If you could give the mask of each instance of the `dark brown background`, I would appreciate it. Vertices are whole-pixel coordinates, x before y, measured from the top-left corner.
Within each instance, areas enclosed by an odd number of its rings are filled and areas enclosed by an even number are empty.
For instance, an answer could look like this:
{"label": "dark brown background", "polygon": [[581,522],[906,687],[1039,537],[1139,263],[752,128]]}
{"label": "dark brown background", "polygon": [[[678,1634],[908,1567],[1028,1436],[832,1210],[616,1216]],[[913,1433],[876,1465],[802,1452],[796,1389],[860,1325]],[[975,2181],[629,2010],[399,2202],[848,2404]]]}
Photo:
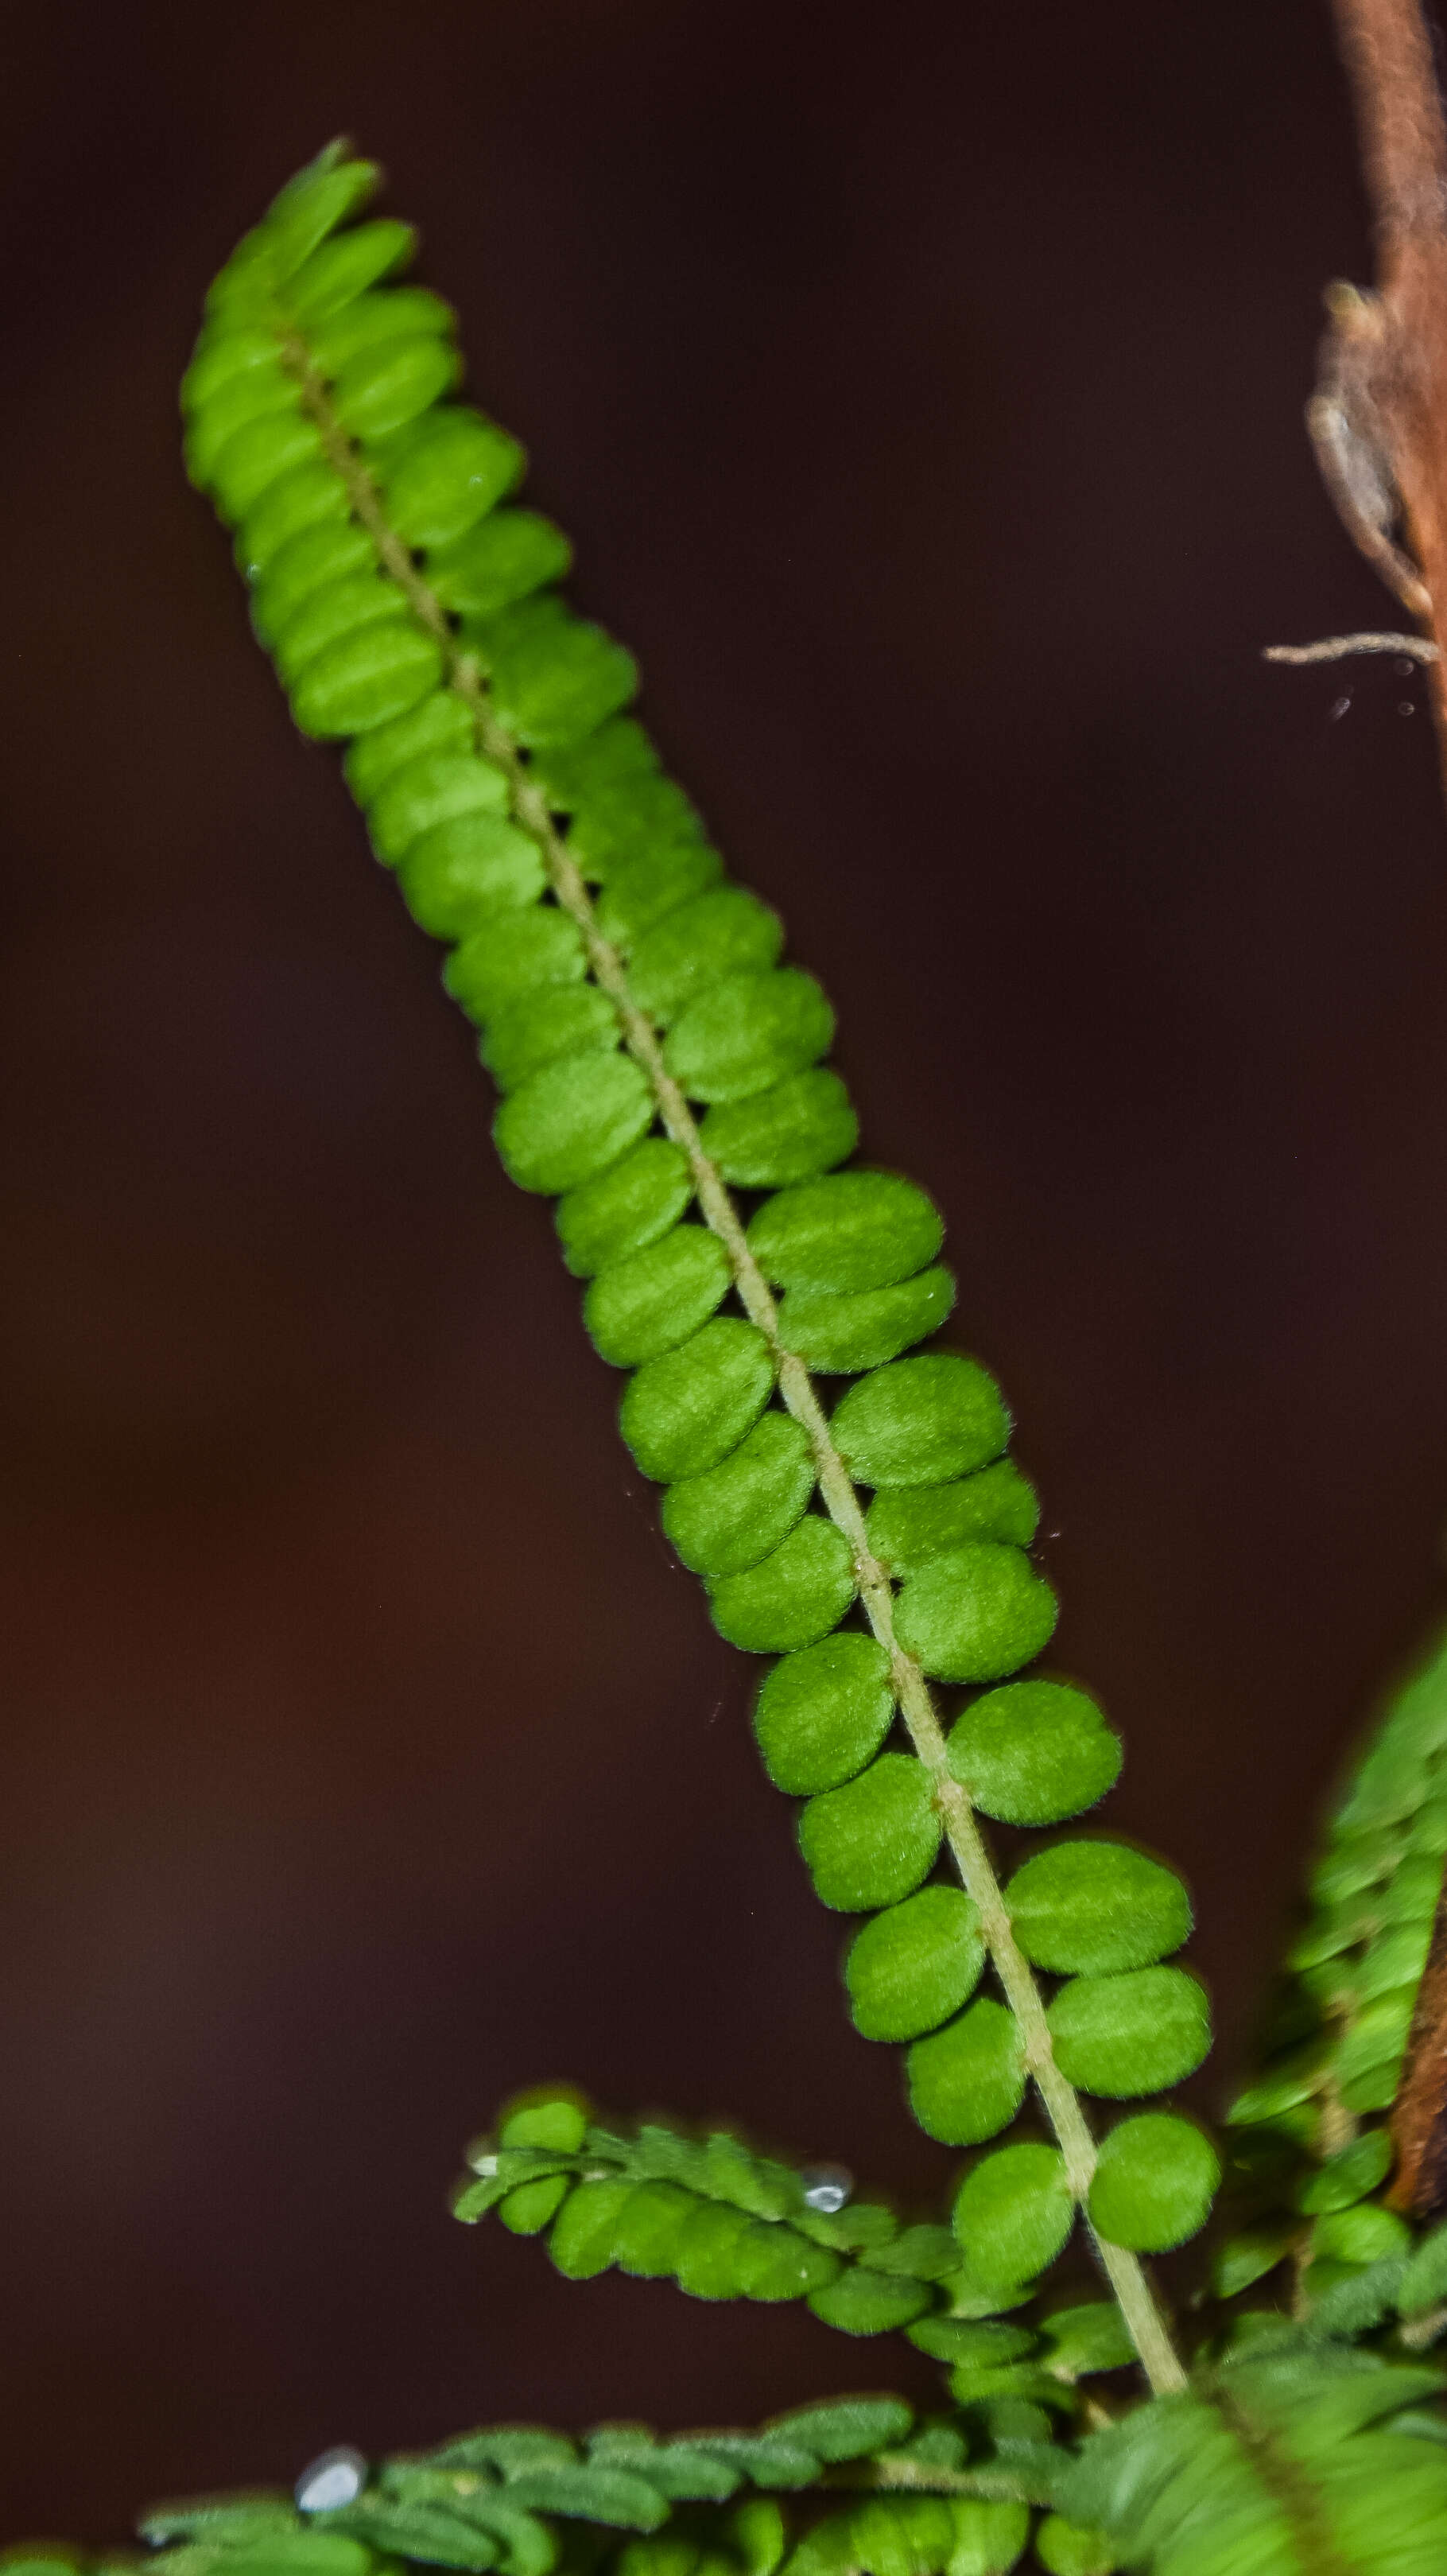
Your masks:
{"label": "dark brown background", "polygon": [[7,932],[3,1104],[6,1631],[14,1683],[3,1751],[3,2531],[119,2533],[142,2501],[206,2482],[287,2479],[323,2443],[414,2444],[486,2416],[749,2418],[827,2387],[930,2375],[914,2355],[849,2346],[801,2313],[698,2307],[644,2284],[562,2285],[531,2246],[456,2230],[443,2205],[462,2142],[515,2083],[571,2071],[609,2103],[724,2112],[907,2192],[941,2192],[953,2161],[908,2126],[891,2059],[850,2035],[833,1991],[841,1927],[813,1904],[747,1739],[747,1679],[659,1542],[540,1207],[509,1192],[490,1153],[488,1088],[324,755],[293,737],[214,526],[178,474],[173,393],[206,279],[285,174],[340,127],[380,154],[465,325],[478,394],[529,441],[535,493],[578,537],[581,598],[640,651],[656,728],[744,877],[776,898],[836,1000],[871,1153],[926,1178],[951,1216],[964,1339],[1001,1369],[1044,1491],[1064,1663],[1093,1677],[1132,1747],[1116,1818],[1188,1868],[1223,2026],[1218,2101],[1323,1783],[1377,1680],[1433,1615],[1447,1486],[1447,877],[1422,691],[1385,665],[1307,676],[1264,671],[1258,646],[1392,615],[1330,520],[1299,429],[1324,279],[1368,268],[1351,133],[1322,9],[1298,0],[824,10],[795,0],[268,5],[14,16],[3,125]]}

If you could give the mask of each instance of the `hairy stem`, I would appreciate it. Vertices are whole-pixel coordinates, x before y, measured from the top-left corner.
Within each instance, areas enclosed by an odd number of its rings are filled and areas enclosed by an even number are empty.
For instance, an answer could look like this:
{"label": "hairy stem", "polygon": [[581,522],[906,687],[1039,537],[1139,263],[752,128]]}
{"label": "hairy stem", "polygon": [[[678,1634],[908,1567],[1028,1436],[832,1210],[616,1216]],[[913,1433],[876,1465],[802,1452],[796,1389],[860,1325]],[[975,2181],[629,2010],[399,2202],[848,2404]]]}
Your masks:
{"label": "hairy stem", "polygon": [[848,2463],[828,2471],[822,2483],[827,2491],[854,2489],[869,2492],[916,2493],[1042,2504],[1051,2501],[1048,2486],[1024,2473],[1015,2476],[1007,2466],[995,2466],[952,2470],[918,2461],[903,2455],[884,2452],[862,2461]]}
{"label": "hairy stem", "polygon": [[[781,1344],[776,1300],[748,1245],[742,1221],[717,1167],[704,1152],[690,1104],[666,1067],[655,1026],[634,1000],[623,957],[600,932],[586,883],[518,749],[495,715],[485,683],[405,544],[388,528],[375,480],[340,424],[302,340],[290,336],[282,345],[334,466],[346,483],[354,512],[417,616],[443,646],[450,685],[473,711],[478,749],[507,776],[513,815],[538,844],[555,899],[579,927],[592,973],[617,1010],[625,1045],[647,1078],[664,1130],[686,1155],[701,1213],[725,1249],[740,1302],[770,1348],[782,1401],[808,1435],[825,1506],[850,1545],[859,1591],[871,1628],[887,1652],[905,1727],[932,1780],[934,1797],[964,1887],[975,1903],[997,1975],[1024,2037],[1025,2062],[1063,2153],[1071,2192],[1083,2206],[1095,2168],[1097,2150],[1078,2097],[1055,2063],[1043,1997],[1013,1934],[1003,1894],[967,1793],[949,1771],[944,1736],[925,1674],[895,1637],[893,1584],[868,1545],[863,1509],[806,1366]],[[1093,2236],[1093,2243],[1155,2393],[1183,2389],[1187,2379],[1141,2264],[1135,2256]]]}

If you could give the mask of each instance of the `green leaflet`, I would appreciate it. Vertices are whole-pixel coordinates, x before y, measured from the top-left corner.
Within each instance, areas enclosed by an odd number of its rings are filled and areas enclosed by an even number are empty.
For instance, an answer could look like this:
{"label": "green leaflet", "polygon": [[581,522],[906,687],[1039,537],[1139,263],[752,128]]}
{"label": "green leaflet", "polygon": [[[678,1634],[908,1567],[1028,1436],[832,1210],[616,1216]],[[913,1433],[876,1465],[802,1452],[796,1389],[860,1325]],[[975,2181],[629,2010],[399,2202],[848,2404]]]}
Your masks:
{"label": "green leaflet", "polygon": [[940,1844],[940,1823],[927,1770],[913,1755],[885,1752],[854,1781],[811,1800],[799,1822],[799,1843],[819,1896],[825,1904],[847,1912],[896,1904],[916,1888],[933,1864]]}
{"label": "green leaflet", "polygon": [[1008,2286],[1034,2279],[1055,2259],[1069,2238],[1076,2217],[1061,2156],[1056,2150],[1030,2142],[1005,2147],[979,2162],[968,2175],[956,2199],[953,2223],[971,2273],[987,2283]]}
{"label": "green leaflet", "polygon": [[[1030,2064],[1068,2152],[1064,2235],[1090,2190],[1094,2148],[1070,2082],[1114,2099],[1170,2086],[1198,2063],[1207,2039],[1202,1988],[1162,1959],[1190,1930],[1180,1882],[1122,1846],[1064,1845],[1017,1869],[1018,1946],[969,1807],[1018,1825],[1081,1814],[1114,1782],[1120,1748],[1097,1708],[1075,1685],[1020,1674],[1048,1645],[1057,1605],[1029,1557],[1036,1499],[1006,1454],[1012,1425],[1001,1390],[978,1359],[933,1345],[956,1300],[939,1211],[913,1181],[853,1163],[858,1121],[829,1055],[835,1014],[816,980],[787,958],[778,916],[736,883],[633,713],[639,673],[625,650],[560,596],[567,540],[514,497],[525,463],[517,442],[465,397],[450,309],[400,277],[414,249],[408,226],[363,214],[377,174],[335,148],[294,181],[218,280],[183,392],[188,469],[232,526],[255,618],[303,731],[344,741],[347,783],[416,923],[451,949],[443,973],[501,1095],[493,1134],[517,1185],[550,1198],[596,1350],[627,1376],[618,1421],[639,1471],[665,1488],[663,1525],[705,1585],[715,1626],[744,1651],[779,1657],[757,1701],[759,1747],[777,1784],[804,1799],[799,1846],[825,1904],[866,1915],[847,1972],[858,2028],[908,2044],[909,2095],[929,2132],[954,2144],[989,2138],[1015,2114]],[[597,2172],[556,2141],[504,2141],[508,2186],[491,2195],[508,2227],[547,2234],[556,2259],[579,2278],[623,2258],[703,2296],[808,2297],[851,2332],[917,2317],[922,2279],[800,2225],[732,2202],[674,2171],[628,2172],[590,2137]],[[1163,2183],[1118,2146],[1101,2201],[1116,2231],[1103,2257],[1159,2385],[1181,2375],[1130,2246],[1160,2237]],[[1016,2436],[1040,2437],[1034,2397],[998,2391]],[[933,1877],[945,1842],[968,1892]],[[966,1693],[937,1712],[926,1677]],[[1046,2007],[1029,1961],[1064,1985]],[[966,2295],[999,2298],[1000,2266]],[[1180,2188],[1169,2223],[1202,2200]],[[744,1219],[729,1190],[761,1193]]]}
{"label": "green leaflet", "polygon": [[1049,2576],[1109,2576],[1120,2563],[1109,2535],[1092,2528],[1071,2523],[1066,2518],[1053,2514],[1044,2517],[1035,2534],[1035,2555]]}
{"label": "green leaflet", "polygon": [[749,1247],[768,1280],[785,1290],[865,1291],[883,1289],[926,1269],[939,1251],[944,1232],[941,1217],[922,1191],[894,1174],[856,1170],[779,1192],[755,1217],[748,1230]]}
{"label": "green leaflet", "polygon": [[791,2576],[845,2576],[848,2570],[862,2576],[975,2576],[1007,2576],[1022,2555],[1028,2538],[1030,2517],[1025,2505],[963,2498],[875,2497],[824,2518],[800,2543],[787,2563]]}
{"label": "green leaflet", "polygon": [[985,1814],[1015,1825],[1045,1825],[1076,1815],[1098,1801],[1114,1783],[1121,1765],[1120,1744],[1087,1694],[1071,1685],[1035,1679],[990,1691],[968,1706],[950,1733],[949,1767]]}
{"label": "green leaflet", "polygon": [[946,1886],[930,1886],[874,1917],[852,1942],[844,1969],[855,2025],[866,2037],[898,2041],[912,2039],[946,2021],[971,1994],[984,1967],[985,1945],[976,1905],[962,1891]]}
{"label": "green leaflet", "polygon": [[1010,2124],[1023,2103],[1026,2087],[1024,2044],[1017,2021],[1003,2004],[984,1996],[944,2028],[916,2042],[909,2052],[907,2067],[910,2102],[916,2119],[929,2135],[953,2146],[973,2145],[996,2135]]}
{"label": "green leaflet", "polygon": [[802,1518],[816,1483],[814,1464],[804,1427],[778,1410],[767,1411],[729,1457],[717,1467],[676,1483],[665,1496],[661,1517],[665,1531],[685,1565],[706,1577],[719,1578],[742,1573],[772,1555]]}
{"label": "green leaflet", "polygon": [[914,1572],[931,1558],[975,1539],[1006,1541],[1025,1548],[1034,1539],[1040,1510],[1032,1487],[1010,1460],[1002,1460],[973,1474],[938,1486],[880,1491],[868,1511],[866,1526],[871,1550],[888,1572],[901,1576]]}
{"label": "green leaflet", "polygon": [[1173,2114],[1147,2113],[1121,2122],[1106,2135],[1087,2202],[1088,2215],[1102,2238],[1144,2252],[1165,2252],[1195,2235],[1205,2223],[1220,2180],[1221,2163],[1211,2142],[1192,2122]]}
{"label": "green leaflet", "polygon": [[1182,1945],[1193,1925],[1186,1889],[1173,1872],[1128,1846],[1102,1841],[1066,1841],[1029,1859],[1008,1883],[1006,1893],[1017,1940],[1035,1965],[1058,1973],[1123,1971],[1148,1966]]}
{"label": "green leaflet", "polygon": [[780,1660],[761,1687],[755,1705],[754,1728],[766,1766],[776,1786],[797,1795],[836,1788],[862,1770],[880,1746],[892,1722],[895,1705],[887,1653],[876,1639],[847,1631]]}

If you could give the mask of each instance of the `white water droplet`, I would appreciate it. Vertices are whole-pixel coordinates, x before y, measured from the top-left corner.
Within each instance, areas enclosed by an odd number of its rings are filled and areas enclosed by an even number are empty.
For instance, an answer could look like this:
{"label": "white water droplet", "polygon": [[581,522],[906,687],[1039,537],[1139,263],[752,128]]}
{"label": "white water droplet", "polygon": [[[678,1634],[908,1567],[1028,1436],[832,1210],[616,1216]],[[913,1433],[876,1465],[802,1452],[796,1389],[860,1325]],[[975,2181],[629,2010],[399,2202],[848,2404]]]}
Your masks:
{"label": "white water droplet", "polygon": [[1349,710],[1352,702],[1350,694],[1344,694],[1336,699],[1331,707],[1328,720],[1334,722],[1339,721]]}
{"label": "white water droplet", "polygon": [[331,2510],[351,2504],[360,2494],[366,2482],[367,2464],[365,2457],[353,2447],[343,2445],[329,2449],[311,2462],[296,2482],[294,2497],[298,2511],[314,2513]]}
{"label": "white water droplet", "polygon": [[801,2177],[804,2205],[821,2214],[833,2215],[842,2209],[851,2197],[854,2186],[853,2176],[847,2169],[837,2165],[821,2165],[805,2169]]}

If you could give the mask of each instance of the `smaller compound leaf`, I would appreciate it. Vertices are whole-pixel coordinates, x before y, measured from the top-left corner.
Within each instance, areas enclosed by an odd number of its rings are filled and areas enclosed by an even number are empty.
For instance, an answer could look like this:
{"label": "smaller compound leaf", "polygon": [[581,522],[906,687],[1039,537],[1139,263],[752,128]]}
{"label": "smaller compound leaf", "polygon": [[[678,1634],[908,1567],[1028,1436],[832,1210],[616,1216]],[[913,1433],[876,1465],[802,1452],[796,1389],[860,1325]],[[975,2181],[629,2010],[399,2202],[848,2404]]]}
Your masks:
{"label": "smaller compound leaf", "polygon": [[[1179,1882],[1140,1855],[1083,1845],[1019,1876],[1017,1943],[924,1709],[921,1679],[996,1685],[1031,1661],[1052,1634],[1057,1604],[1028,1555],[1036,1501],[1004,1454],[1012,1424],[998,1385],[979,1363],[954,1352],[919,1353],[955,1302],[939,1209],[901,1175],[849,1169],[858,1123],[828,1054],[835,1016],[819,984],[785,957],[779,918],[738,885],[628,706],[639,682],[632,656],[558,595],[567,540],[509,498],[525,462],[517,441],[464,400],[450,309],[423,289],[387,285],[412,258],[411,227],[362,213],[376,174],[332,154],[280,199],[218,280],[184,398],[189,464],[236,532],[256,615],[304,732],[353,739],[344,760],[378,855],[422,930],[458,947],[445,972],[501,1096],[493,1137],[515,1183],[551,1198],[596,1350],[630,1377],[619,1425],[728,1641],[783,1660],[760,1696],[757,1728],[769,1769],[806,1806],[799,1843],[826,1905],[894,1918],[861,1928],[848,1973],[858,2028],[910,2046],[910,2096],[936,2138],[972,2146],[1010,2124],[1032,2068],[1060,2136],[1071,2137],[1030,1962],[1074,1979],[1052,2005],[1057,2076],[1118,2095],[1156,2089],[1180,2071],[1157,2030],[1195,1983],[1151,1987],[1132,2027],[1088,2009],[1108,1982],[1149,1975],[1190,1926]],[[564,2274],[666,2274],[697,2298],[803,2299],[843,2332],[881,2332],[952,2304],[969,2317],[1012,2304],[1033,2269],[969,2270],[939,2228],[902,2229],[888,2210],[841,2210],[730,2139],[566,2134],[502,2130],[458,2195],[459,2214],[542,2235]],[[975,1696],[959,1715],[949,1758],[983,1813],[1033,1823],[1082,1812],[1113,1779],[1119,1747],[1085,1694],[1039,1682]],[[970,2440],[1038,2447],[1049,2440],[1036,2364],[972,2397]],[[1406,2038],[1395,1985],[1368,1998],[1353,2098],[1379,2093]],[[510,2488],[552,2514],[593,2467],[574,2458],[503,2473]],[[946,1828],[972,1895],[930,1883]],[[1071,2151],[1078,2186],[1030,2240],[1070,2229],[1088,2161]],[[1146,2295],[1121,2214],[1112,2272]],[[808,1388],[808,1370],[853,1380],[826,1414]],[[1002,1995],[975,1996],[987,1934]],[[463,2505],[408,2490],[420,2513]],[[774,1194],[735,1211],[727,1187]],[[491,2532],[485,2483],[471,2518]]]}
{"label": "smaller compound leaf", "polygon": [[[883,2204],[852,2200],[852,2180],[840,2167],[794,2165],[758,2152],[731,2130],[696,2136],[656,2119],[630,2131],[590,2121],[581,2096],[568,2087],[549,2086],[520,2097],[507,2109],[496,2136],[477,2139],[468,2153],[473,2171],[454,2196],[455,2213],[471,2221],[494,2207],[517,2232],[537,2232],[550,2223],[549,2253],[566,2277],[585,2280],[613,2268],[644,2279],[672,2278],[687,2295],[711,2300],[743,2297],[769,2303],[806,2300],[820,2320],[852,2335],[883,2333],[909,2324],[954,2293],[960,2253],[950,2230],[927,2222],[906,2226]],[[512,2468],[495,2447],[501,2435],[473,2436],[467,2463]],[[545,2437],[521,2431],[507,2438],[526,2444]],[[517,2139],[554,2139],[557,2144],[504,2144]],[[564,2509],[539,2496],[541,2510]]]}

